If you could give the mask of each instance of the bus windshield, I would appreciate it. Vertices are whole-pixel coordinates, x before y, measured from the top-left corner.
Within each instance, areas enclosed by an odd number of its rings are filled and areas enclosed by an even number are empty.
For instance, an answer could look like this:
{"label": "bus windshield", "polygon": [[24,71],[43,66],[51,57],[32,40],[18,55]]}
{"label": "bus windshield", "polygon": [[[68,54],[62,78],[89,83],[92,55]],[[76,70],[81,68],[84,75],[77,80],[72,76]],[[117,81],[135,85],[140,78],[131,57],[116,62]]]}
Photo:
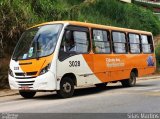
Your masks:
{"label": "bus windshield", "polygon": [[46,25],[33,28],[30,29],[24,32],[21,37],[18,44],[17,45],[14,51],[12,58],[15,60],[21,60],[37,58],[49,55],[54,52],[58,38],[60,32],[62,28],[62,24],[55,24],[53,25]]}

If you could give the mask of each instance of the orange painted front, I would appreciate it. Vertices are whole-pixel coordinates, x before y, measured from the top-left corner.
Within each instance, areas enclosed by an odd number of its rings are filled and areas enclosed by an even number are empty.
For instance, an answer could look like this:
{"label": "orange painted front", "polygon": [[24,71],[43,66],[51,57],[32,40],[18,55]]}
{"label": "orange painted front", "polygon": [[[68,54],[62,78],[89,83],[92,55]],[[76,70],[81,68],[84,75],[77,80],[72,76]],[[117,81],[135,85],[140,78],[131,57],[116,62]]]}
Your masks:
{"label": "orange painted front", "polygon": [[[21,60],[20,59],[19,64],[23,64],[21,65],[20,66],[20,67],[24,73],[29,72],[36,72],[38,73],[34,76],[38,76],[41,70],[45,67],[50,63],[51,63],[51,62],[53,58],[53,53],[52,55],[44,57],[38,58],[40,59],[35,59]],[[28,65],[22,65],[26,63]]]}

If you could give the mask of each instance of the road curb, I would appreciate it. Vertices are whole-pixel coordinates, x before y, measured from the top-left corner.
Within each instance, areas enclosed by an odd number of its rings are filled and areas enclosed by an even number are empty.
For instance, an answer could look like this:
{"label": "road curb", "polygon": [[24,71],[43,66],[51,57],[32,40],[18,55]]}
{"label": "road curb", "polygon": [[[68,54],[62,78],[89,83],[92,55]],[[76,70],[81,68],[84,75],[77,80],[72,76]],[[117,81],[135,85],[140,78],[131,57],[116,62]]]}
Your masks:
{"label": "road curb", "polygon": [[160,76],[149,76],[147,77],[139,77],[138,80],[144,80],[155,79],[160,78]]}
{"label": "road curb", "polygon": [[18,95],[18,93],[14,93],[12,94],[0,95],[0,97],[12,96],[13,95]]}
{"label": "road curb", "polygon": [[18,95],[18,91],[14,91],[7,89],[3,89],[5,90],[1,90],[0,93],[0,97],[12,96],[13,95]]}

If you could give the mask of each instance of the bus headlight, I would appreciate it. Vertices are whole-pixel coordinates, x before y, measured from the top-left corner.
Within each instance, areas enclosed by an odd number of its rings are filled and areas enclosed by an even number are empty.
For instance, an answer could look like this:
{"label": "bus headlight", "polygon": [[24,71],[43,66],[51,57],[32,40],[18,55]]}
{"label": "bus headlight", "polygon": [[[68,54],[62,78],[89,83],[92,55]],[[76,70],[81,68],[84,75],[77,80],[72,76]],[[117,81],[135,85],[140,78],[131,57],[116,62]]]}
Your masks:
{"label": "bus headlight", "polygon": [[8,74],[13,77],[14,77],[13,72],[9,67]]}
{"label": "bus headlight", "polygon": [[47,73],[49,71],[51,64],[49,64],[41,70],[39,75],[41,75]]}

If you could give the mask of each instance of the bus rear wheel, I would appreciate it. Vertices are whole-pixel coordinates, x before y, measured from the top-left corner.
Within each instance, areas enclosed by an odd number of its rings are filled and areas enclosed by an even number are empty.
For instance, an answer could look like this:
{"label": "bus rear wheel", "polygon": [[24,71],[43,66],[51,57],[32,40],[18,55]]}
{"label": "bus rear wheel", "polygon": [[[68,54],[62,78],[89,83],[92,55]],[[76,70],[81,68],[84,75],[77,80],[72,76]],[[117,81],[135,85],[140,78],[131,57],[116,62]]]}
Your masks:
{"label": "bus rear wheel", "polygon": [[130,77],[131,78],[127,79],[121,81],[122,85],[122,86],[127,87],[131,87],[135,86],[136,82],[136,74],[133,72],[131,72]]}
{"label": "bus rear wheel", "polygon": [[34,91],[19,91],[19,94],[24,98],[33,98],[35,96],[36,92]]}
{"label": "bus rear wheel", "polygon": [[72,79],[68,77],[66,77],[62,79],[60,83],[60,90],[57,90],[57,93],[59,97],[64,98],[68,98],[73,96],[74,90],[74,83]]}

